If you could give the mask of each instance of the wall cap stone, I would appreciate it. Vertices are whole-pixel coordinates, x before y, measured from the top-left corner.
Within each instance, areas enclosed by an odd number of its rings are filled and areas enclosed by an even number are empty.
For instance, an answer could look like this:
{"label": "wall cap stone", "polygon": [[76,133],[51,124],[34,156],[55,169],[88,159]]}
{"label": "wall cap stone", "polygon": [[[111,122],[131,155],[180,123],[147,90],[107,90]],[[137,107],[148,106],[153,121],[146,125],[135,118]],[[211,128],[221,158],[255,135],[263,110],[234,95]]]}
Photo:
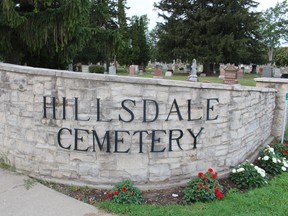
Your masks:
{"label": "wall cap stone", "polygon": [[[143,84],[165,86],[175,86],[191,88],[199,88],[224,90],[245,91],[268,92],[276,92],[276,90],[270,88],[256,87],[242,86],[238,84],[232,85],[223,84],[217,83],[207,83],[197,82],[181,81],[169,80],[150,78],[144,78],[124,76],[86,73],[65,71],[66,70],[58,70],[43,68],[37,68],[33,67],[10,64],[4,63],[0,63],[0,70],[8,72],[21,73],[29,74],[34,75],[49,76],[53,76],[63,78],[79,79],[88,80],[94,80],[108,82],[124,83],[139,84]],[[288,79],[286,82],[288,83]]]}
{"label": "wall cap stone", "polygon": [[255,78],[254,80],[257,82],[263,82],[272,83],[270,82],[275,83],[287,83],[288,85],[288,79],[280,78]]}

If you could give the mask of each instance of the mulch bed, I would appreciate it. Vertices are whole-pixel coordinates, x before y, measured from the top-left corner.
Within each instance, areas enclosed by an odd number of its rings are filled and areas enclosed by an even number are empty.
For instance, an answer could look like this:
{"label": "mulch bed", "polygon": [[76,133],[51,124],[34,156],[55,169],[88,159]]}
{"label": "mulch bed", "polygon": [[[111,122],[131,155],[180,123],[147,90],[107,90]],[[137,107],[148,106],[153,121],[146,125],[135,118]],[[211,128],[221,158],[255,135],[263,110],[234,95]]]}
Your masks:
{"label": "mulch bed", "polygon": [[[84,187],[73,186],[61,184],[52,183],[48,182],[41,182],[41,183],[55,190],[74,198],[81,201],[94,205],[95,203],[102,202],[108,200],[107,194],[113,189],[107,190]],[[144,191],[144,197],[143,204],[167,205],[176,204],[184,205],[188,203],[183,199],[184,194],[183,191],[185,187],[173,187],[173,188],[158,190],[148,190]],[[229,178],[224,178],[219,180],[219,183],[223,186],[224,190],[224,194],[228,192],[231,188],[236,188],[236,185],[229,180]],[[245,190],[242,190],[236,189],[241,192],[245,192]]]}

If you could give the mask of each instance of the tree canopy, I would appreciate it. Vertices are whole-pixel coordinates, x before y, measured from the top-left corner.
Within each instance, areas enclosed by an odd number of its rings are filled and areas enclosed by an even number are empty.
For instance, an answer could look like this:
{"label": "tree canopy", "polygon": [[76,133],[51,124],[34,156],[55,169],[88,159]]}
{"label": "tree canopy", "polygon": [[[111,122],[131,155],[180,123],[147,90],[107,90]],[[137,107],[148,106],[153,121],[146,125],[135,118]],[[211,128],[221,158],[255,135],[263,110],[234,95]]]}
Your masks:
{"label": "tree canopy", "polygon": [[279,47],[281,44],[288,41],[288,4],[287,0],[285,0],[281,2],[277,2],[276,6],[274,7],[269,8],[262,13],[262,20],[260,28],[263,43],[266,45],[269,62],[272,63],[273,61],[274,52],[275,48]]}
{"label": "tree canopy", "polygon": [[0,28],[1,32],[0,39],[0,52],[6,62],[21,64],[27,64],[33,66],[37,66],[55,68],[64,68],[72,59],[79,50],[85,45],[90,33],[87,27],[89,9],[90,5],[89,0],[2,0],[0,3]]}
{"label": "tree canopy", "polygon": [[252,0],[184,0],[161,0],[156,7],[162,11],[161,15],[165,20],[164,24],[160,25],[158,33],[159,37],[158,49],[161,54],[160,59],[167,61],[174,59],[178,59],[191,61],[194,58],[204,63],[210,62],[227,63],[246,63],[259,62],[258,55],[262,49],[260,41],[259,27],[260,23],[260,14],[253,9],[259,4]]}

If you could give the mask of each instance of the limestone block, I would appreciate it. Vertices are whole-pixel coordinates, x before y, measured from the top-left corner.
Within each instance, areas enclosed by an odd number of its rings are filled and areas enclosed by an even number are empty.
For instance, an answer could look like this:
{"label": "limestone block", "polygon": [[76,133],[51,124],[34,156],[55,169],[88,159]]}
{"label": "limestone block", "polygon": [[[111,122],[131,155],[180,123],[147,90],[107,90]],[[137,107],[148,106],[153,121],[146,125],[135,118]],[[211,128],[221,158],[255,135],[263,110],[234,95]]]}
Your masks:
{"label": "limestone block", "polygon": [[171,175],[171,171],[169,165],[167,164],[160,164],[156,165],[150,165],[149,168],[149,175],[150,173],[149,179],[151,182],[158,181],[164,181],[169,179]]}

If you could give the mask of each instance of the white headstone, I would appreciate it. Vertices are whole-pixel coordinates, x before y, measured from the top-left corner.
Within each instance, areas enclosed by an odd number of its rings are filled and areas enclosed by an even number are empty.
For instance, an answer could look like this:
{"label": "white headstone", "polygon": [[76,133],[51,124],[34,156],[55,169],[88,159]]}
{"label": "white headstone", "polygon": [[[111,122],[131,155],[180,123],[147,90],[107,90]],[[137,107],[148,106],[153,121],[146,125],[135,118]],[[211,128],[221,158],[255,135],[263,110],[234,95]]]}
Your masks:
{"label": "white headstone", "polygon": [[116,67],[113,65],[109,67],[109,74],[112,75],[116,75]]}
{"label": "white headstone", "polygon": [[82,65],[82,72],[85,73],[89,73],[89,65]]}
{"label": "white headstone", "polygon": [[282,73],[281,72],[280,68],[274,68],[273,71],[273,76],[276,78],[281,78]]}
{"label": "white headstone", "polygon": [[166,71],[165,74],[165,76],[170,77],[172,76],[172,72],[170,71]]}

